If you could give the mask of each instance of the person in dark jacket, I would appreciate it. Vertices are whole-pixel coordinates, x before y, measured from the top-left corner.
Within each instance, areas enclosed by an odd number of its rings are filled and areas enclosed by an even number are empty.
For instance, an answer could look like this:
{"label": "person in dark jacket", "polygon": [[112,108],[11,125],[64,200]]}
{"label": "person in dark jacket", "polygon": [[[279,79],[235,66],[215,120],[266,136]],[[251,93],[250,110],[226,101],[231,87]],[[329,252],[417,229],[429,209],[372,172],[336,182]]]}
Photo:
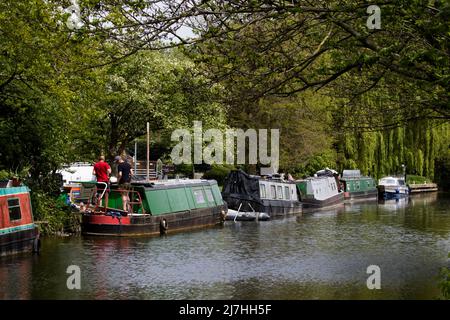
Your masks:
{"label": "person in dark jacket", "polygon": [[123,190],[121,193],[123,206],[123,210],[125,211],[129,211],[128,204],[130,200],[129,199],[129,194],[128,190],[130,189],[131,177],[133,175],[133,171],[130,164],[128,162],[124,161],[122,157],[120,156],[116,156],[115,158],[115,162],[118,163],[118,179],[119,189]]}

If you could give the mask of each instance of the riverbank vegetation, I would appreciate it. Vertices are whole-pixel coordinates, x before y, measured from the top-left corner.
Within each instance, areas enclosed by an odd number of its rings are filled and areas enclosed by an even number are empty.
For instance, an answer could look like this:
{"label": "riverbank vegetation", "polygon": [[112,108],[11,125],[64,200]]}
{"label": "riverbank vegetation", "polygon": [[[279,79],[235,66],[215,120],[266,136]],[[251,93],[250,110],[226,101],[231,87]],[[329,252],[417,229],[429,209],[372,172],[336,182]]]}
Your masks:
{"label": "riverbank vegetation", "polygon": [[[36,219],[49,221],[48,232],[60,230],[69,209],[53,204],[61,189],[55,172],[65,164],[75,161],[93,161],[102,152],[110,160],[117,154],[132,148],[133,141],[143,135],[149,121],[153,138],[171,148],[170,133],[174,128],[190,128],[194,120],[202,120],[204,128],[280,128],[280,168],[296,177],[306,176],[326,167],[338,169],[358,169],[377,178],[384,175],[402,173],[402,165],[406,165],[406,173],[425,177],[448,189],[450,180],[449,45],[449,3],[434,1],[386,1],[381,4],[382,30],[371,30],[366,27],[366,5],[358,1],[251,1],[203,1],[192,8],[189,1],[125,2],[79,1],[81,26],[75,29],[66,23],[71,16],[65,10],[72,2],[34,0],[0,2],[0,168],[10,176],[19,175],[32,191]],[[179,35],[180,24],[192,27],[197,36],[189,38]],[[208,174],[221,180],[228,167],[214,166]]]}

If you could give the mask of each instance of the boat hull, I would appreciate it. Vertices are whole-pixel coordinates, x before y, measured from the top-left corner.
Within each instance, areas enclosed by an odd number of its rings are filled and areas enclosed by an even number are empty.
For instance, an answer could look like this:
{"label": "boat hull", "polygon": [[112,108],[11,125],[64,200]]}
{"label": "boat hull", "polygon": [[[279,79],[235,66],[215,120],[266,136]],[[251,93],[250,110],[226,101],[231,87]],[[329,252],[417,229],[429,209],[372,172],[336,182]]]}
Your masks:
{"label": "boat hull", "polygon": [[226,206],[218,206],[216,207],[193,210],[154,216],[146,214],[145,215],[139,214],[124,216],[115,216],[100,214],[83,214],[81,229],[83,235],[118,236],[157,236],[163,234],[169,234],[193,229],[209,227],[220,224],[224,219],[224,212],[226,212]]}
{"label": "boat hull", "polygon": [[379,185],[378,188],[378,193],[380,198],[387,199],[397,199],[401,198],[406,197],[408,196],[409,192],[408,188],[405,186],[387,186]]}
{"label": "boat hull", "polygon": [[0,234],[0,256],[4,256],[26,252],[30,252],[30,253],[39,251],[39,232],[37,226],[32,227],[24,230],[22,230]]}
{"label": "boat hull", "polygon": [[344,192],[344,199],[352,201],[353,200],[360,200],[373,199],[371,198],[376,199],[378,194],[378,192],[375,188],[375,190],[364,191],[350,192]]}
{"label": "boat hull", "polygon": [[324,200],[319,200],[311,198],[308,198],[302,199],[303,209],[303,211],[307,212],[325,209],[342,204],[343,204],[344,198],[344,193],[340,193]]}
{"label": "boat hull", "polygon": [[239,196],[240,195],[231,195],[223,197],[230,209],[242,211],[251,211],[267,213],[271,219],[276,218],[281,218],[285,216],[290,215],[298,214],[302,213],[302,203],[298,201],[280,200],[271,200],[263,199],[259,201],[250,200]]}

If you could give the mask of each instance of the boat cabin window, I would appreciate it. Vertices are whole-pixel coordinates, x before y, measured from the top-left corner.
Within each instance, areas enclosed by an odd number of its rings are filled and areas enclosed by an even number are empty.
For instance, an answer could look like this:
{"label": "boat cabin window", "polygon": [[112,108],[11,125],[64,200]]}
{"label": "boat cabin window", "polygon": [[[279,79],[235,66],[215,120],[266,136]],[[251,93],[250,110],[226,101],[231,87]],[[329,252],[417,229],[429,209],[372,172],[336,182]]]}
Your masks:
{"label": "boat cabin window", "polygon": [[205,191],[207,198],[209,202],[214,202],[214,200],[212,192],[210,189],[206,189]]}
{"label": "boat cabin window", "polygon": [[265,185],[261,184],[260,187],[260,197],[262,198],[266,198],[266,190]]}
{"label": "boat cabin window", "polygon": [[279,186],[278,185],[277,190],[278,199],[283,199],[283,195],[282,188],[283,187]]}
{"label": "boat cabin window", "polygon": [[271,187],[271,197],[272,199],[276,199],[276,187],[273,185],[269,186]]}
{"label": "boat cabin window", "polygon": [[20,203],[18,198],[11,198],[13,199],[8,199],[8,203],[9,215],[10,221],[20,220],[21,218],[21,214]]}
{"label": "boat cabin window", "polygon": [[402,180],[398,180],[400,186],[401,185],[405,185],[405,182]]}
{"label": "boat cabin window", "polygon": [[289,187],[287,186],[284,187],[285,191],[285,198],[286,200],[290,200],[290,196]]}
{"label": "boat cabin window", "polygon": [[202,204],[206,202],[204,198],[202,190],[195,190],[193,191],[194,195],[195,199],[196,199],[196,203],[198,204]]}

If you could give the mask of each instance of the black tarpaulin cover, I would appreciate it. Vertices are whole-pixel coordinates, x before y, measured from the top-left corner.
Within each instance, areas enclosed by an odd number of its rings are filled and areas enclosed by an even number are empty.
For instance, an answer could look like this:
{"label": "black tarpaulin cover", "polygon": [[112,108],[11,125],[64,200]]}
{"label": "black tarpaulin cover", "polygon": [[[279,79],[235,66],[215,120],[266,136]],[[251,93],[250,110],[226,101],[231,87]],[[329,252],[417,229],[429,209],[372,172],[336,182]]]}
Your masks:
{"label": "black tarpaulin cover", "polygon": [[259,190],[259,177],[251,176],[241,170],[232,170],[228,175],[224,182],[222,194],[225,199],[231,196],[236,197],[247,200],[260,201]]}

